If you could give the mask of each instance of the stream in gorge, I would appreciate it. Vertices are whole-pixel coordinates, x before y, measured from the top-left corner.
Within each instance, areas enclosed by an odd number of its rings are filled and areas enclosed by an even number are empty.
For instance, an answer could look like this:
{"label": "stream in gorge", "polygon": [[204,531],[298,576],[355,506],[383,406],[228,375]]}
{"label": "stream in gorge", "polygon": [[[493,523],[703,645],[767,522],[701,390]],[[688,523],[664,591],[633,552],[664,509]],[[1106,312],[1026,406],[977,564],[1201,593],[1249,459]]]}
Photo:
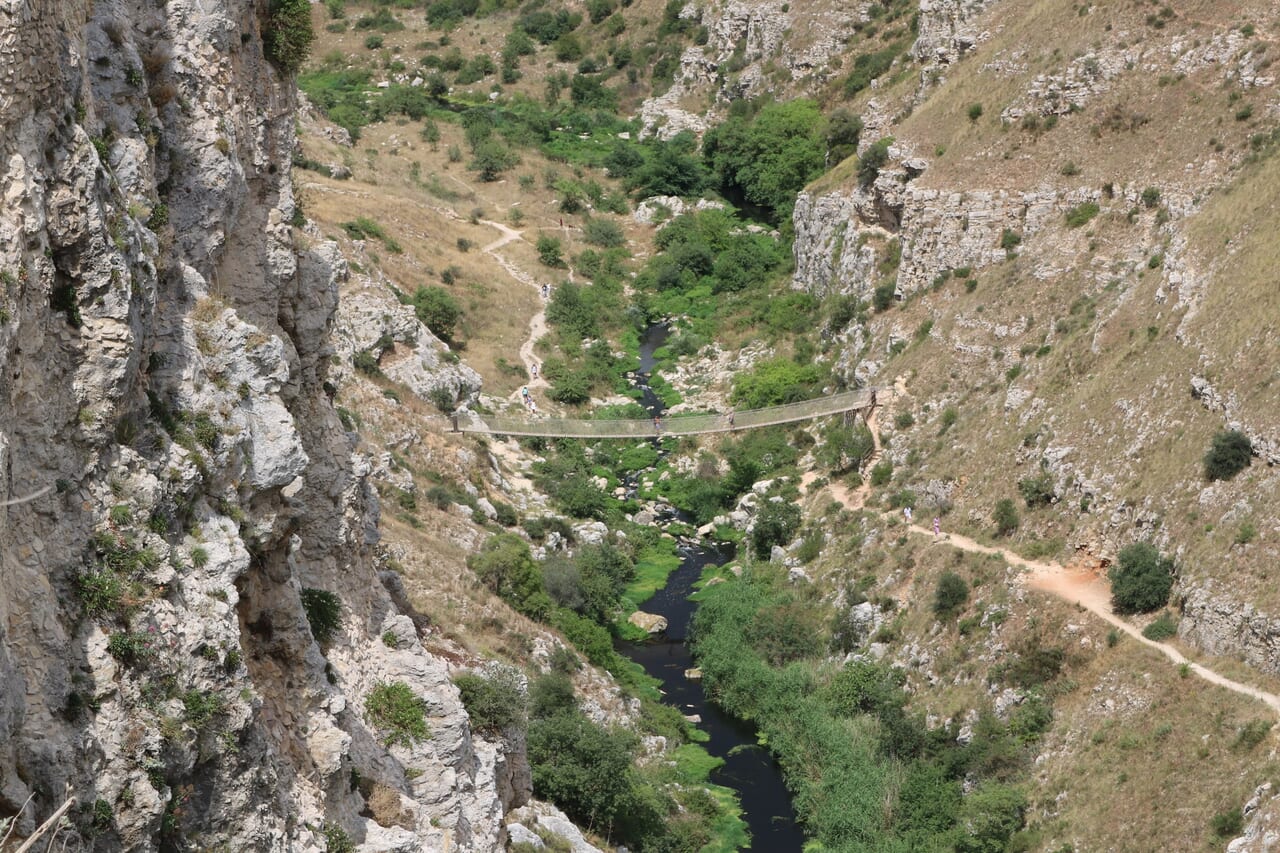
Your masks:
{"label": "stream in gorge", "polygon": [[[660,680],[666,701],[684,714],[700,718],[699,728],[710,736],[704,746],[710,754],[724,760],[724,765],[711,774],[711,782],[736,791],[752,838],[753,850],[783,853],[802,850],[804,840],[779,765],[767,751],[757,744],[754,727],[726,714],[708,700],[700,682],[687,679],[684,673],[695,665],[685,640],[697,605],[688,598],[706,565],[722,565],[734,557],[732,545],[680,544],[680,565],[669,577],[665,586],[644,603],[643,610],[667,618],[667,630],[644,643],[619,643],[619,652],[642,666],[648,674]],[[648,387],[647,379],[655,364],[654,352],[666,341],[669,330],[665,325],[652,325],[642,334],[638,380],[644,393],[641,403],[655,417],[666,412],[663,403]],[[677,510],[676,519],[691,521]]]}

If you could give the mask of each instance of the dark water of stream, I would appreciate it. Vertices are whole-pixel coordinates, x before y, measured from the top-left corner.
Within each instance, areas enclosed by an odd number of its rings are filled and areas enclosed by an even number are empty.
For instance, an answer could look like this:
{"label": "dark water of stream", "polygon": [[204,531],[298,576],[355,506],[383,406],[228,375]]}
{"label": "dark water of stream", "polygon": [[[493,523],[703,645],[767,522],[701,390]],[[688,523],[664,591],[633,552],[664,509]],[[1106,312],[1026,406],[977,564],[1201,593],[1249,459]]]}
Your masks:
{"label": "dark water of stream", "polygon": [[[697,726],[710,736],[705,746],[709,753],[726,761],[723,767],[712,774],[711,782],[736,790],[752,839],[752,850],[785,853],[802,850],[804,840],[778,765],[765,749],[756,744],[755,728],[724,713],[707,700],[700,682],[687,680],[685,671],[695,666],[685,641],[697,605],[687,599],[706,565],[722,565],[734,556],[731,546],[681,545],[681,565],[669,578],[667,584],[642,606],[645,611],[666,617],[669,627],[660,637],[644,643],[619,643],[619,651],[642,666],[652,676],[660,680],[667,701],[686,715],[696,715],[702,720]],[[655,363],[654,351],[664,343],[669,333],[665,326],[650,326],[641,338],[641,363],[637,379],[644,394],[641,402],[655,417],[665,412],[661,401],[647,386],[647,378]]]}

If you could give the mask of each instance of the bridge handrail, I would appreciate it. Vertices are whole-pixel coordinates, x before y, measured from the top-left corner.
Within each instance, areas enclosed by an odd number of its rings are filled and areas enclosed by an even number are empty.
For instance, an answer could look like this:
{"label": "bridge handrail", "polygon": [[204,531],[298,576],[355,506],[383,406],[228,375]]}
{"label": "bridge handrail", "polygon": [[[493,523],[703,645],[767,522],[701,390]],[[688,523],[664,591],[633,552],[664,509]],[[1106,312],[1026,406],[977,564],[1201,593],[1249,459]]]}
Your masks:
{"label": "bridge handrail", "polygon": [[[733,431],[792,422],[864,408],[871,402],[876,389],[860,389],[788,404],[734,412],[731,425],[728,413],[684,413],[661,417],[661,435],[690,435]],[[528,436],[624,438],[651,438],[658,432],[652,419],[570,419],[485,415],[468,412],[458,414],[455,424],[457,431]]]}

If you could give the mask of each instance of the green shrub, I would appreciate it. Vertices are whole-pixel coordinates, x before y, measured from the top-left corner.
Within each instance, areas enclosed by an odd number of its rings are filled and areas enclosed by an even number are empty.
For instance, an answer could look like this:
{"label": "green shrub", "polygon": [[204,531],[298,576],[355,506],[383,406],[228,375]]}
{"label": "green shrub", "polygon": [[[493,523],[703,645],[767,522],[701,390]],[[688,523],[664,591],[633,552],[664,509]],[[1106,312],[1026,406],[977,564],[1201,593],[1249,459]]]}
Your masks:
{"label": "green shrub", "polygon": [[1225,840],[1239,835],[1243,830],[1244,825],[1242,812],[1238,807],[1215,814],[1210,823],[1211,829],[1217,837]]}
{"label": "green shrub", "polygon": [[536,247],[540,261],[543,265],[554,268],[564,267],[564,261],[562,245],[559,239],[543,234],[538,237]]}
{"label": "green shrub", "polygon": [[736,377],[731,399],[734,405],[747,410],[801,401],[810,397],[818,391],[823,377],[818,367],[812,364],[801,365],[788,358],[773,358],[757,362],[749,372]]}
{"label": "green shrub", "polygon": [[1159,189],[1155,187],[1145,187],[1141,194],[1141,200],[1144,206],[1149,209],[1154,208],[1158,205],[1161,197],[1161,193]]}
{"label": "green shrub", "polygon": [[1000,243],[1000,247],[1006,251],[1010,251],[1017,247],[1022,241],[1021,235],[1011,229],[1005,228],[1002,233]]}
{"label": "green shrub", "polygon": [[1173,582],[1173,560],[1163,557],[1150,543],[1134,543],[1121,550],[1116,564],[1108,571],[1112,586],[1111,604],[1117,613],[1126,614],[1151,612],[1166,604]]}
{"label": "green shrub", "polygon": [[754,615],[748,632],[752,646],[767,662],[776,667],[819,654],[823,648],[819,640],[814,608],[805,602],[786,601],[776,605],[762,608]]}
{"label": "green shrub", "polygon": [[314,35],[311,23],[310,0],[271,0],[266,24],[263,33],[265,51],[268,58],[286,73],[293,73],[298,70],[309,55]]}
{"label": "green shrub", "polygon": [[185,721],[197,730],[204,730],[213,719],[224,712],[226,703],[222,696],[215,692],[208,692],[192,689],[185,692],[182,696]]}
{"label": "green shrub", "polygon": [[992,681],[1006,681],[1024,689],[1032,689],[1045,684],[1057,677],[1065,661],[1065,653],[1062,648],[1041,646],[1036,638],[1028,638],[1006,661],[996,666],[992,671]]}
{"label": "green shrub", "polygon": [[962,608],[968,599],[969,587],[966,581],[958,575],[949,571],[943,573],[939,578],[935,591],[933,606],[934,613],[940,617],[949,617]]}
{"label": "green shrub", "polygon": [[1081,227],[1093,219],[1100,211],[1099,205],[1091,201],[1082,203],[1068,210],[1065,219],[1067,227],[1073,229]]}
{"label": "green shrub", "polygon": [[882,283],[875,288],[872,295],[872,307],[877,312],[883,312],[893,305],[896,297],[897,287],[896,280],[891,280]]}
{"label": "green shrub", "polygon": [[453,295],[443,288],[435,286],[419,286],[414,293],[411,301],[416,317],[434,334],[447,343],[453,343],[455,331],[462,315],[461,307]]}
{"label": "green shrub", "polygon": [[313,637],[322,645],[330,640],[341,624],[341,600],[335,593],[313,588],[303,588],[301,595],[301,602],[309,623]]}
{"label": "green shrub", "polygon": [[75,583],[77,594],[87,616],[92,618],[115,613],[120,609],[125,592],[125,582],[113,571],[88,571],[77,575]]}
{"label": "green shrub", "polygon": [[1241,752],[1250,752],[1263,741],[1274,724],[1272,720],[1251,720],[1241,728],[1232,744],[1232,749]]}
{"label": "green shrub", "polygon": [[551,601],[543,589],[541,574],[526,542],[515,533],[498,533],[486,540],[479,553],[469,556],[467,563],[479,581],[521,613],[534,619],[545,620],[551,613]]}
{"label": "green shrub", "polygon": [[1228,480],[1250,465],[1253,449],[1249,438],[1239,431],[1222,431],[1214,436],[1210,449],[1204,457],[1204,469],[1206,480]]}
{"label": "green shrub", "polygon": [[1177,622],[1167,610],[1142,630],[1142,635],[1148,639],[1159,642],[1177,635]]}
{"label": "green shrub", "polygon": [[127,666],[137,666],[144,662],[151,654],[151,644],[147,634],[139,632],[126,632],[113,633],[109,638],[107,648],[109,654],[118,661]]}
{"label": "green shrub", "polygon": [[1047,471],[1043,471],[1038,475],[1021,479],[1018,483],[1018,488],[1028,508],[1032,508],[1049,505],[1056,498],[1052,476]]}
{"label": "green shrub", "polygon": [[1027,744],[1036,741],[1050,726],[1053,718],[1052,711],[1047,701],[1039,694],[1032,694],[1012,710],[1009,720],[1009,732],[1019,743]]}
{"label": "green shrub", "polygon": [[397,681],[378,683],[370,693],[365,702],[366,719],[376,728],[383,732],[382,743],[388,747],[398,744],[408,747],[419,741],[428,739],[430,735],[425,718],[425,704],[406,683]]}
{"label": "green shrub", "polygon": [[860,184],[865,187],[871,185],[877,178],[881,169],[888,162],[889,148],[893,142],[892,137],[885,137],[873,144],[859,159],[858,176]]}
{"label": "green shrub", "polygon": [[325,841],[325,853],[356,853],[357,847],[348,834],[340,825],[332,822],[326,822],[321,829],[321,835]]}
{"label": "green shrub", "polygon": [[625,236],[620,226],[614,221],[598,217],[594,217],[588,220],[584,228],[584,239],[589,243],[606,248],[611,248],[621,246],[625,243]]}
{"label": "green shrub", "polygon": [[891,481],[893,473],[893,466],[892,461],[886,458],[871,468],[870,475],[870,482],[872,486],[880,487],[886,485]]}
{"label": "green shrub", "polygon": [[758,559],[768,559],[774,545],[785,546],[794,536],[800,524],[801,514],[798,506],[785,500],[781,502],[765,501],[756,516],[751,538],[753,552]]}
{"label": "green shrub", "polygon": [[365,47],[370,50],[375,50],[381,48],[384,43],[384,36],[376,34],[372,34],[367,36],[364,42]]}
{"label": "green shrub", "polygon": [[993,520],[996,526],[996,536],[1007,536],[1016,531],[1020,523],[1016,507],[1011,499],[1001,499],[995,506],[993,513]]}
{"label": "green shrub", "polygon": [[981,103],[972,103],[967,110],[967,116],[971,122],[975,122],[983,115],[984,109]]}
{"label": "green shrub", "polygon": [[473,730],[490,734],[500,734],[509,729],[520,728],[526,723],[526,699],[522,688],[520,672],[511,667],[496,667],[482,675],[474,673],[461,673],[454,678],[454,683],[458,687]]}

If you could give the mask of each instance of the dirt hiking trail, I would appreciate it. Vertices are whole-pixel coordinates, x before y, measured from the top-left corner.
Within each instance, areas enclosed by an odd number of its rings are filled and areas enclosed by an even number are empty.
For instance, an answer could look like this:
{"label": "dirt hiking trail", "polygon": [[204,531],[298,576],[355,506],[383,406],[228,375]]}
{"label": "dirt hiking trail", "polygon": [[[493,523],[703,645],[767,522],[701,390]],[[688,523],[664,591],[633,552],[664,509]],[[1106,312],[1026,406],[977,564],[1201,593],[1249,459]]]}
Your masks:
{"label": "dirt hiking trail", "polygon": [[[1045,592],[1082,607],[1140,643],[1157,651],[1175,664],[1187,666],[1190,672],[1210,683],[1263,702],[1280,715],[1280,695],[1232,680],[1200,664],[1189,660],[1174,647],[1145,638],[1139,629],[1114,613],[1111,607],[1109,583],[1089,569],[1066,568],[1059,564],[1026,559],[1009,550],[983,545],[966,536],[944,532],[938,537],[925,525],[907,524],[910,533],[933,538],[935,543],[970,552],[999,556],[1010,564],[1027,570],[1018,580],[1031,588]],[[834,499],[853,510],[863,509],[870,490],[869,479],[854,491],[835,481],[826,486]],[[872,433],[874,450],[864,465],[867,469],[876,464],[882,452],[876,424],[879,411],[878,407],[871,411],[867,421]],[[888,402],[895,402],[905,394],[904,382],[900,377]],[[801,479],[806,492],[817,476],[814,472],[806,472]],[[883,514],[887,518],[898,518],[897,512]]]}
{"label": "dirt hiking trail", "polygon": [[[498,222],[481,219],[480,223],[497,229],[502,236],[483,247],[482,251],[491,256],[512,278],[537,290],[540,296],[542,286],[525,271],[516,266],[497,251],[509,243],[523,239],[522,232]],[[524,387],[533,388],[550,387],[540,372],[534,377],[535,369],[541,363],[534,353],[536,342],[548,332],[544,300],[538,312],[531,317],[529,327],[529,335],[519,348],[519,354],[526,371],[531,377]],[[512,399],[519,399],[521,394],[518,389],[510,395]]]}

